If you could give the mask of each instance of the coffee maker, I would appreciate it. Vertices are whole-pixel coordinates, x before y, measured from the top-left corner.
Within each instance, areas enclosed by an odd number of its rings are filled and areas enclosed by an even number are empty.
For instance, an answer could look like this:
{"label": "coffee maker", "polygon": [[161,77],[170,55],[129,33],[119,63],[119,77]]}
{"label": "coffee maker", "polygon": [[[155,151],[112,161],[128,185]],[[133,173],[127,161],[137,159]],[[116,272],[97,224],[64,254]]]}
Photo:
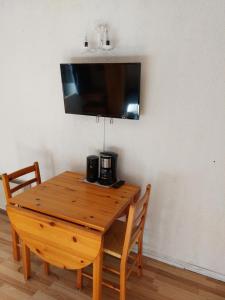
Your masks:
{"label": "coffee maker", "polygon": [[116,153],[112,152],[101,152],[100,155],[100,171],[99,178],[98,182],[102,185],[107,185],[105,186],[111,185],[117,181],[116,173],[117,163],[117,159],[118,155]]}

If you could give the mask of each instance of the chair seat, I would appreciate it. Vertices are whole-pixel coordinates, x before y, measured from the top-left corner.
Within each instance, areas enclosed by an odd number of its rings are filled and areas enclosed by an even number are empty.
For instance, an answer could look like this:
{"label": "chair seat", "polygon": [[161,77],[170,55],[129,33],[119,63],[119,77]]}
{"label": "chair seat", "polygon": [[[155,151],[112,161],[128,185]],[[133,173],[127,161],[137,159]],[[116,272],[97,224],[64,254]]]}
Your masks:
{"label": "chair seat", "polygon": [[115,257],[120,258],[122,257],[122,253],[124,242],[125,235],[126,229],[126,222],[116,220],[111,227],[107,233],[106,233],[104,241],[104,252]]}

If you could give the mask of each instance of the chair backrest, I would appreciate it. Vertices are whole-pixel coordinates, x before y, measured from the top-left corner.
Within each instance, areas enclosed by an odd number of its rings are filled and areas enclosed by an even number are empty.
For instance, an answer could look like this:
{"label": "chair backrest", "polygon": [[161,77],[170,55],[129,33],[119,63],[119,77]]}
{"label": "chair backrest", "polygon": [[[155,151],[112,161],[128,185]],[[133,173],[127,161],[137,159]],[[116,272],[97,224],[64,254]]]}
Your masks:
{"label": "chair backrest", "polygon": [[58,267],[68,269],[80,269],[94,262],[94,261],[99,253],[102,241],[101,233],[95,230],[90,229],[43,214],[9,204],[7,207],[7,212],[12,226],[17,233],[24,244],[33,252],[47,262]]}
{"label": "chair backrest", "polygon": [[122,256],[125,257],[129,254],[129,252],[139,237],[144,234],[144,229],[146,217],[148,206],[150,195],[151,190],[151,186],[149,183],[146,188],[146,190],[144,194],[138,201],[131,204],[129,210],[127,222],[127,224],[125,236],[124,243]]}
{"label": "chair backrest", "polygon": [[[7,204],[9,203],[9,199],[12,198],[12,194],[25,187],[34,183],[38,184],[37,185],[41,183],[41,180],[39,166],[38,162],[36,162],[32,165],[14,172],[10,174],[6,174],[6,173],[2,175],[3,186],[6,198]],[[34,172],[34,178],[31,179],[23,182],[24,183],[19,184],[16,186],[12,188],[10,187],[10,183],[14,181],[18,178],[27,174],[31,173]]]}

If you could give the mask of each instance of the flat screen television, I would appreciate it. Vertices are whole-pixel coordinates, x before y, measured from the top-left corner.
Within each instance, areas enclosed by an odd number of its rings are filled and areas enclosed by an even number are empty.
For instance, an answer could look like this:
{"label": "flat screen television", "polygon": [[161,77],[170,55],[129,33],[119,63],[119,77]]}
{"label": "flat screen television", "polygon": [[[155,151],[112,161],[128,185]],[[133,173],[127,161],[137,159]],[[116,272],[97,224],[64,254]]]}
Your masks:
{"label": "flat screen television", "polygon": [[114,118],[135,119],[135,120],[139,119],[140,89],[140,85],[141,63],[79,63],[74,64],[60,64],[64,100],[65,112],[69,114],[74,114],[98,116]]}

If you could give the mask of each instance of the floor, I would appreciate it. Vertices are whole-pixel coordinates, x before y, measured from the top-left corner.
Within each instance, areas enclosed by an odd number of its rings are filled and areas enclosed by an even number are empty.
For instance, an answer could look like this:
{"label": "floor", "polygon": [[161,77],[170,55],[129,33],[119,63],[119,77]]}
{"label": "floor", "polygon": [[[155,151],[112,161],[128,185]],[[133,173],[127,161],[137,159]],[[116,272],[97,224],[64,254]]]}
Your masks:
{"label": "floor", "polygon": [[[10,231],[8,219],[5,215],[0,214],[0,300],[9,300],[13,299],[18,300],[25,300],[29,299],[38,300],[50,300],[54,299],[63,300],[77,299],[82,300],[86,300],[91,299],[92,284],[90,280],[84,280],[84,288],[81,292],[75,289],[75,272],[58,269],[52,266],[50,276],[43,275],[42,265],[38,257],[32,256],[32,277],[29,281],[25,282],[23,278],[21,263],[13,261],[11,251]],[[225,300],[225,283],[218,281],[184,270],[179,269],[145,257],[144,277],[138,278],[134,273],[129,279],[127,289],[127,300],[221,300]],[[115,300],[119,298],[117,293],[107,288],[103,288],[103,300]]]}

